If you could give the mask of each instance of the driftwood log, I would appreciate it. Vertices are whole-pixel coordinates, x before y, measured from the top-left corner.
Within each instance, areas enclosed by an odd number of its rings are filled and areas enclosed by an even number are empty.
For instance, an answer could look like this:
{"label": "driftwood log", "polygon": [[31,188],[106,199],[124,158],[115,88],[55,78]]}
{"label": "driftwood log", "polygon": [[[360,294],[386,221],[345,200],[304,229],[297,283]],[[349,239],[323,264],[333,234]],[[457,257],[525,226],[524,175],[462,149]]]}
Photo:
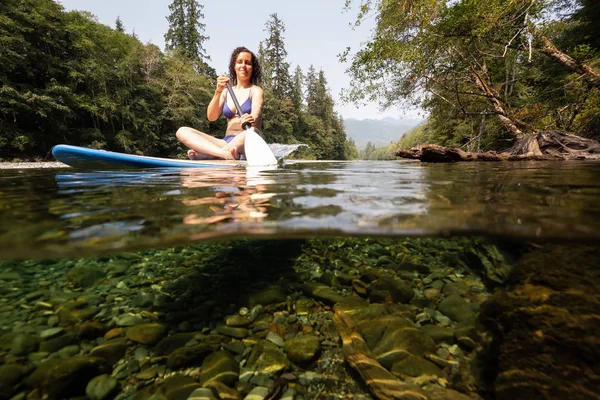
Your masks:
{"label": "driftwood log", "polygon": [[336,326],[343,343],[343,351],[347,361],[359,374],[374,395],[381,400],[427,400],[428,396],[417,386],[403,382],[381,365],[371,354],[370,350],[351,319],[346,313],[337,310],[333,316],[333,320]]}
{"label": "driftwood log", "polygon": [[487,161],[555,160],[600,160],[600,142],[559,131],[542,131],[534,135],[528,135],[518,139],[512,147],[504,152],[499,153],[494,151],[479,153],[466,152],[457,148],[445,147],[437,145],[421,145],[408,150],[399,150],[395,155],[402,158],[417,159],[426,162]]}

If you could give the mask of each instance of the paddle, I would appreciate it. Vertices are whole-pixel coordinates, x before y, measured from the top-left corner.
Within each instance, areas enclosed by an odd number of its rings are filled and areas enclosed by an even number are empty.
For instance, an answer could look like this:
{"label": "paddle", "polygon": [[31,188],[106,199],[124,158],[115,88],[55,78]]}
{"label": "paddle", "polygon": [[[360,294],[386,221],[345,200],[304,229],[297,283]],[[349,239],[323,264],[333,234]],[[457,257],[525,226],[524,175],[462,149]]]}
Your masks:
{"label": "paddle", "polygon": [[[257,134],[255,130],[251,128],[251,124],[247,122],[242,125],[242,127],[246,134],[244,145],[245,156],[249,166],[268,166],[277,165],[277,160],[267,143]],[[241,108],[231,85],[228,81],[227,83],[227,87],[229,94],[233,101],[239,116],[242,117]]]}

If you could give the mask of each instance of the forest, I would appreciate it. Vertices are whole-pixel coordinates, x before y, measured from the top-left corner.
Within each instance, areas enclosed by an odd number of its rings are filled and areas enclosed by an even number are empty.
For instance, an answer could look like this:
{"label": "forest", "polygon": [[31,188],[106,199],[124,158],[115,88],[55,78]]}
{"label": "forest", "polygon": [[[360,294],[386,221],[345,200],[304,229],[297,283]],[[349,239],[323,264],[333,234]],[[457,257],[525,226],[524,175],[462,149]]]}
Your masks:
{"label": "forest", "polygon": [[396,143],[382,149],[369,148],[365,157],[372,159],[393,158],[397,149],[407,149],[420,144],[436,144],[456,147],[473,152],[508,149],[518,139],[546,131],[561,131],[596,140],[600,139],[600,2],[593,0],[491,0],[481,1],[401,0],[347,0],[346,7],[357,15],[356,25],[369,18],[375,18],[376,26],[370,39],[359,49],[347,49],[340,57],[341,61],[348,62],[353,84],[344,92],[344,100],[359,104],[376,100],[382,108],[404,108],[421,107],[429,114],[428,119]]}
{"label": "forest", "polygon": [[[0,4],[0,139],[0,159],[4,161],[49,159],[52,146],[61,143],[144,155],[168,157],[184,157],[185,153],[174,135],[179,126],[189,126],[219,137],[226,131],[224,117],[210,124],[206,118],[206,109],[214,90],[216,74],[203,47],[211,32],[205,32],[203,6],[196,0],[173,0],[169,7],[169,30],[165,34],[165,51],[153,44],[143,44],[134,32],[128,34],[123,22],[118,18],[113,28],[100,23],[92,13],[66,10],[54,0],[2,0]],[[311,67],[306,71],[289,64],[285,47],[285,23],[275,14],[265,15],[265,38],[260,44],[257,54],[262,64],[265,99],[263,114],[263,131],[265,140],[270,143],[303,143],[309,146],[301,151],[299,157],[321,159],[343,159],[356,158],[358,153],[352,141],[346,138],[341,117],[334,110],[334,102],[323,71]]]}

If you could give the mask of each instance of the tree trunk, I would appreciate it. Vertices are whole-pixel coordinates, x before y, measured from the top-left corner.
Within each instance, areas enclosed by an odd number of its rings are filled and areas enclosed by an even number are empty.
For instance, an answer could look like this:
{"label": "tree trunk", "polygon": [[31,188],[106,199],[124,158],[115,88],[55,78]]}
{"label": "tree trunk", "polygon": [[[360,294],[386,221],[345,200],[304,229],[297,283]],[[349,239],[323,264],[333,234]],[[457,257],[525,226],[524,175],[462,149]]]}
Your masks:
{"label": "tree trunk", "polygon": [[498,114],[500,121],[504,127],[516,137],[520,138],[526,135],[516,126],[516,125],[511,119],[507,117],[507,114],[494,89],[489,86],[475,69],[476,68],[472,68],[472,73],[474,81],[477,85],[491,102],[493,107],[500,114]]}
{"label": "tree trunk", "polygon": [[529,22],[528,26],[534,36],[540,43],[540,49],[543,53],[557,61],[569,69],[577,73],[587,82],[594,87],[600,87],[600,74],[595,71],[589,66],[578,62],[568,55],[557,49],[551,42],[533,23]]}
{"label": "tree trunk", "polygon": [[429,398],[418,386],[406,383],[402,381],[378,363],[376,359],[372,356],[370,350],[350,317],[345,313],[337,310],[333,316],[333,320],[335,324],[342,341],[344,354],[347,361],[360,375],[368,387],[378,400],[425,400]]}

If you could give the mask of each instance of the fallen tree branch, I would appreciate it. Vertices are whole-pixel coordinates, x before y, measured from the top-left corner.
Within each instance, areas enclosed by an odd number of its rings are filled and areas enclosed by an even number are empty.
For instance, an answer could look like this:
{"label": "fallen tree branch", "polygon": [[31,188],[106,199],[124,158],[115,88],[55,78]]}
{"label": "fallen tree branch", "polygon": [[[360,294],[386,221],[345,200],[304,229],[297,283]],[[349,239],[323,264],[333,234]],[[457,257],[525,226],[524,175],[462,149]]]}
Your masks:
{"label": "fallen tree branch", "polygon": [[376,398],[383,400],[425,400],[429,397],[417,386],[402,382],[394,375],[382,366],[372,355],[360,333],[349,316],[345,313],[337,310],[333,316],[333,320],[336,326],[343,343],[343,351],[348,362],[359,374]]}
{"label": "fallen tree branch", "polygon": [[410,159],[417,159],[426,162],[487,161],[558,160],[600,160],[600,142],[559,131],[542,131],[535,135],[528,135],[521,138],[508,150],[500,153],[492,151],[480,153],[465,152],[457,148],[445,147],[437,145],[421,145],[408,150],[399,150],[395,156]]}

